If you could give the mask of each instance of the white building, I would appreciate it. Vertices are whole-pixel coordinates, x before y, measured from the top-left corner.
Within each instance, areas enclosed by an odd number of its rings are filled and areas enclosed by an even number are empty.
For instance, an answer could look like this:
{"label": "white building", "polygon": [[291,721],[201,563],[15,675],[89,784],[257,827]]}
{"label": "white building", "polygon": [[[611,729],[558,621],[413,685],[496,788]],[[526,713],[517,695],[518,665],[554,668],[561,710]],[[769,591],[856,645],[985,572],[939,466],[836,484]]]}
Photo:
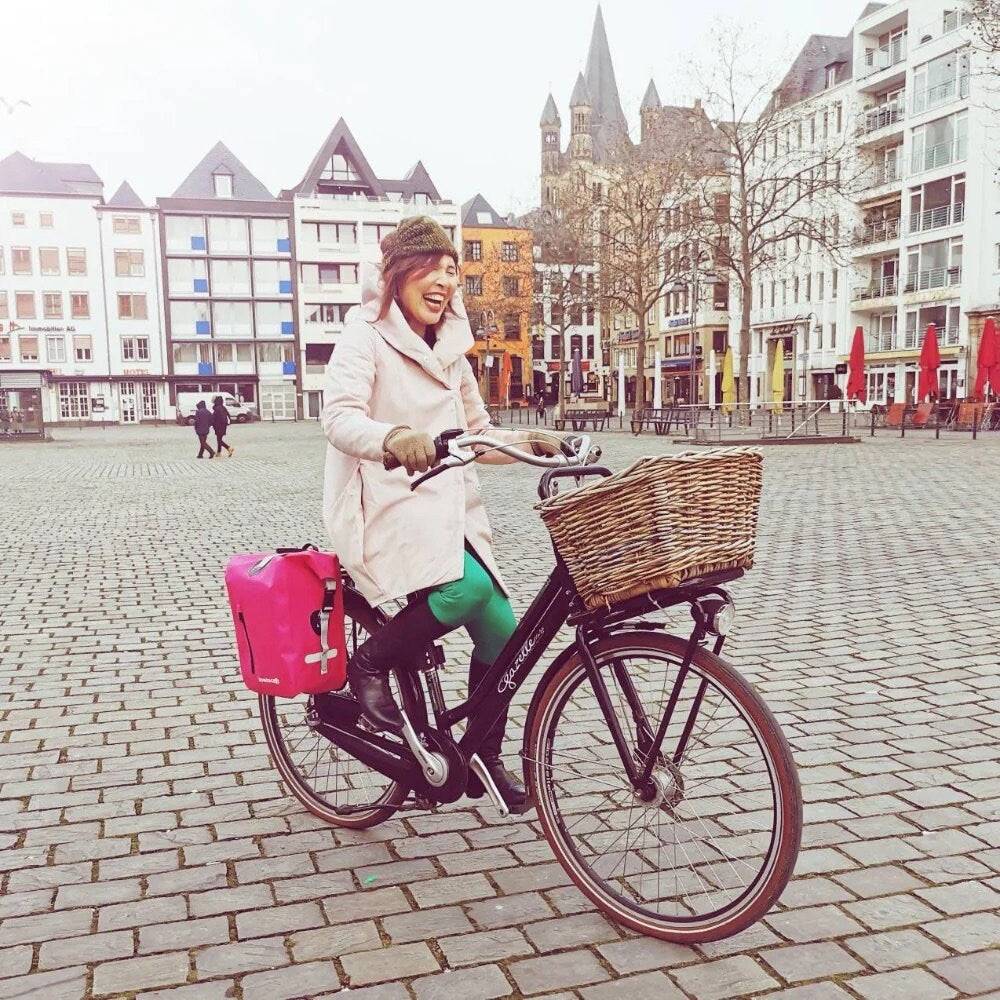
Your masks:
{"label": "white building", "polygon": [[106,319],[100,234],[95,211],[102,203],[103,183],[89,165],[38,162],[16,151],[0,162],[0,404],[9,411],[19,411],[23,430],[40,426],[41,421],[113,419],[113,394],[109,374],[109,337]]}
{"label": "white building", "polygon": [[146,420],[161,420],[172,415],[167,399],[165,373],[167,369],[162,287],[162,270],[157,209],[145,205],[127,182],[123,183],[107,203],[97,206],[107,315],[108,370],[112,387],[111,406],[113,419],[123,423],[134,423]]}
{"label": "white building", "polygon": [[316,154],[298,185],[281,193],[281,199],[291,202],[295,233],[297,284],[295,305],[300,335],[303,406],[304,416],[318,418],[322,407],[323,375],[350,307],[360,302],[359,268],[363,262],[377,263],[381,260],[380,241],[405,217],[421,213],[435,219],[459,247],[460,243],[460,207],[442,198],[420,161],[400,180],[377,177],[344,120],[340,119]]}
{"label": "white building", "polygon": [[[804,124],[808,134],[824,132],[843,155],[844,174],[857,179],[850,202],[843,203],[838,215],[847,263],[806,247],[788,249],[783,258],[758,276],[752,302],[751,402],[770,399],[774,352],[779,342],[786,349],[785,399],[825,400],[846,387],[846,362],[856,328],[864,330],[869,403],[915,402],[919,354],[928,324],[936,324],[942,360],[939,378],[942,398],[964,398],[971,389],[978,338],[984,316],[1000,310],[1000,192],[995,177],[1000,136],[987,57],[973,47],[964,15],[942,0],[903,0],[887,5],[868,4],[848,36],[812,36],[786,77],[800,88],[788,111],[790,121]],[[730,325],[732,343],[737,341],[738,313],[734,310]]]}

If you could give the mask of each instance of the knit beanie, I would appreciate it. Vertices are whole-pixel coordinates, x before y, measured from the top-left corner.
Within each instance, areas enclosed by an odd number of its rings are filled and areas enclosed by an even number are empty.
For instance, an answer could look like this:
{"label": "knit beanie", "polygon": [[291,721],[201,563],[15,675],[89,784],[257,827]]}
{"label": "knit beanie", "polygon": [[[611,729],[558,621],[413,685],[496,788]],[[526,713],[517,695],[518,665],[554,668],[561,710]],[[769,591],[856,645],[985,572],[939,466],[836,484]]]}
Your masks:
{"label": "knit beanie", "polygon": [[388,268],[403,258],[417,254],[428,253],[437,253],[450,256],[458,265],[458,254],[453,244],[442,227],[428,216],[413,216],[401,220],[396,229],[382,239],[380,245],[383,255],[383,267]]}

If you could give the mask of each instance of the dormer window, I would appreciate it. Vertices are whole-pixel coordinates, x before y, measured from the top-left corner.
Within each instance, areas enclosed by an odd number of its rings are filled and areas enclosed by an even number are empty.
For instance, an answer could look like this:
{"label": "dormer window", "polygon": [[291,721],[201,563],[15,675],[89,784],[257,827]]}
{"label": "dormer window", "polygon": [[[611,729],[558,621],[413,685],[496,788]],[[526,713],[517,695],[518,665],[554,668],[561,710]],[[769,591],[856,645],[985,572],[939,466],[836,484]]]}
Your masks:
{"label": "dormer window", "polygon": [[831,88],[835,86],[837,81],[837,64],[832,64],[826,67],[826,88]]}
{"label": "dormer window", "polygon": [[213,173],[214,193],[216,197],[223,198],[233,198],[233,178],[232,174],[226,173]]}

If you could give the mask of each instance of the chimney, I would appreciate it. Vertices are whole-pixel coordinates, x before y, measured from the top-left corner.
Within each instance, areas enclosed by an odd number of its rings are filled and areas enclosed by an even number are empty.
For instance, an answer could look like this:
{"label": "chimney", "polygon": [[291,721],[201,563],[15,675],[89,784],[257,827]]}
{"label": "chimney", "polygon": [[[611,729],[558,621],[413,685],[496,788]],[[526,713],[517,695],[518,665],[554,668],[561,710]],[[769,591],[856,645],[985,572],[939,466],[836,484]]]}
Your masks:
{"label": "chimney", "polygon": [[701,110],[702,106],[702,102],[699,96],[694,99],[693,109],[697,110]]}

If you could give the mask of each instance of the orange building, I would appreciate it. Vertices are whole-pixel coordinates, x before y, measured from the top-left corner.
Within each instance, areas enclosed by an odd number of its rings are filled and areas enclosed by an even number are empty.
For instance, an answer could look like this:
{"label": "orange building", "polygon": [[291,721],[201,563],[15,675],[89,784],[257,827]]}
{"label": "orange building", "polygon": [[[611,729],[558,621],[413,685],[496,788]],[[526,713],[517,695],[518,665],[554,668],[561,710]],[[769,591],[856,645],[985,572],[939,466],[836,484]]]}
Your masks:
{"label": "orange building", "polygon": [[484,401],[501,406],[524,404],[526,393],[532,392],[530,327],[533,286],[532,231],[497,213],[480,193],[462,206],[463,296],[476,341],[468,357],[478,378]]}

